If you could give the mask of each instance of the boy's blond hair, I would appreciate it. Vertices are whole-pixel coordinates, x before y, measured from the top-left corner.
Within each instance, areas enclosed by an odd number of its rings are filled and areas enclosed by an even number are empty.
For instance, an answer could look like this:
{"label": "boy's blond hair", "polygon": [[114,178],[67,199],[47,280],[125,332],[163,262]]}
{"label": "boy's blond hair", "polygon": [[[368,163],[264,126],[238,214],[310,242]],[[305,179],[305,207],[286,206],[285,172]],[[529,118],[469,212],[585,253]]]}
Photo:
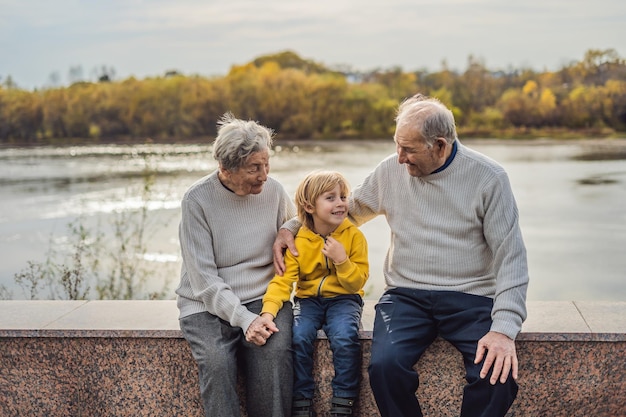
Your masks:
{"label": "boy's blond hair", "polygon": [[298,217],[302,224],[306,225],[309,229],[314,230],[313,216],[305,210],[308,208],[310,209],[315,207],[315,203],[318,197],[324,193],[329,191],[339,184],[342,196],[348,196],[350,192],[350,188],[349,184],[343,175],[335,171],[314,171],[307,175],[300,183],[297,188],[295,196],[295,203],[297,207]]}

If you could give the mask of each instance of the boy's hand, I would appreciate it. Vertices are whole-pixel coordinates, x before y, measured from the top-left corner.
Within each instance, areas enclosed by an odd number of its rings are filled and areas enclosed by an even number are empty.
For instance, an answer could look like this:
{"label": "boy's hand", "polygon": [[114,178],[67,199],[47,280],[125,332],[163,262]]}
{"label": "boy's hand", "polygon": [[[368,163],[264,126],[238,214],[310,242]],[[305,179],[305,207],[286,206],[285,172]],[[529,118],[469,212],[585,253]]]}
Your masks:
{"label": "boy's hand", "polygon": [[330,236],[326,238],[322,253],[329,258],[336,264],[344,263],[347,259],[347,254],[342,244],[332,237]]}

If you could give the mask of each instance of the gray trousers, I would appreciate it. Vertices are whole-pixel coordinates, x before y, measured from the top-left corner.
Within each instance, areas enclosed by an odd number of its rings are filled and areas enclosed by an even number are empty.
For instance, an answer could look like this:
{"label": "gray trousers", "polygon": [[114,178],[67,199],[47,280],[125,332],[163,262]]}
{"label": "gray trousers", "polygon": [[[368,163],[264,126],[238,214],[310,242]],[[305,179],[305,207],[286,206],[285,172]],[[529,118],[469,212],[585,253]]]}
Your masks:
{"label": "gray trousers", "polygon": [[[180,319],[180,326],[184,336],[190,345],[193,356],[198,365],[201,397],[206,417],[240,417],[240,401],[237,391],[237,376],[239,366],[246,383],[246,408],[249,417],[289,417],[291,412],[293,376],[292,355],[292,325],[293,317],[291,303],[287,302],[279,312],[275,321],[279,331],[270,337],[265,346],[259,346],[246,342],[242,328],[232,326],[227,322],[206,312],[191,315]],[[259,300],[245,305],[249,310],[259,314],[263,303]]]}

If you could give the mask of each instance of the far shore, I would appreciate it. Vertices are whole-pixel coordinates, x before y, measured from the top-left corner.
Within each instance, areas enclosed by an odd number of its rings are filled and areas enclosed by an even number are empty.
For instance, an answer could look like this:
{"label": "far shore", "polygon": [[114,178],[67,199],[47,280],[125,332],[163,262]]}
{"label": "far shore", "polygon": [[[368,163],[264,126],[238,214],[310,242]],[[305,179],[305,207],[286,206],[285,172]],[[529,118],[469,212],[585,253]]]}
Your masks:
{"label": "far shore", "polygon": [[[621,147],[626,140],[626,132],[602,132],[598,130],[534,130],[523,133],[519,131],[505,130],[498,132],[481,133],[475,130],[459,128],[458,136],[462,141],[475,143],[500,141],[513,144],[530,144],[545,145],[551,143],[562,143],[570,141],[578,143],[584,142],[609,144]],[[18,142],[0,143],[0,149],[38,147],[50,147],[114,145],[141,145],[146,144],[179,145],[207,144],[213,141],[213,137],[176,138],[170,137],[133,137],[125,136],[114,138],[76,138],[52,139],[29,142]],[[303,146],[325,144],[357,144],[361,142],[379,142],[391,140],[393,138],[318,138],[296,139],[282,136],[278,133],[275,137],[274,145],[298,145]]]}

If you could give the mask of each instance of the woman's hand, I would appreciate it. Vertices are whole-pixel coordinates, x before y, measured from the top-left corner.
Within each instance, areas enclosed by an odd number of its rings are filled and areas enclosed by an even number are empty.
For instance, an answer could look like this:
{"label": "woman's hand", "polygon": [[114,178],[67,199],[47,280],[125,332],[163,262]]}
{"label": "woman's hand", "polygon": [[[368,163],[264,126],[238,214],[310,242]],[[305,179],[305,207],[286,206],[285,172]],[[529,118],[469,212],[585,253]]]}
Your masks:
{"label": "woman's hand", "polygon": [[276,326],[270,313],[264,313],[263,315],[256,318],[249,326],[245,333],[246,341],[254,344],[258,346],[262,346],[265,345],[270,336],[279,330]]}

